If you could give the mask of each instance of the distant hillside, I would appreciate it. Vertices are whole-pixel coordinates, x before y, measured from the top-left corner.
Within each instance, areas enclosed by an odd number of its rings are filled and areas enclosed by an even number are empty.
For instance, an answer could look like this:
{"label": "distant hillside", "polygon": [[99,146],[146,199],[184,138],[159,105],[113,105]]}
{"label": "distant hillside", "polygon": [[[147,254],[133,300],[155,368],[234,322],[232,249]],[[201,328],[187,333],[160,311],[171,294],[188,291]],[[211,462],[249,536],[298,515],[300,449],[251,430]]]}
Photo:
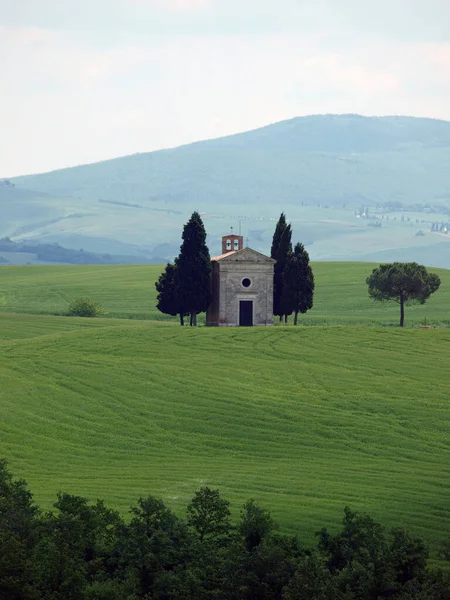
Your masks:
{"label": "distant hillside", "polygon": [[61,264],[84,265],[89,264],[93,265],[128,264],[132,262],[149,263],[149,260],[145,260],[141,257],[137,257],[121,256],[105,254],[96,254],[84,251],[83,249],[77,250],[65,248],[56,243],[48,244],[14,242],[9,238],[0,238],[0,265],[16,265],[53,264],[63,263]]}
{"label": "distant hillside", "polygon": [[[363,117],[356,115],[326,115],[296,118],[253,131],[167,150],[130,156],[43,174],[13,178],[14,194],[21,194],[20,205],[29,204],[39,214],[23,217],[23,224],[9,217],[11,203],[7,207],[0,191],[0,204],[6,216],[0,234],[13,237],[27,235],[39,240],[91,251],[169,258],[177,252],[180,241],[180,228],[194,209],[204,212],[212,252],[217,249],[220,235],[241,221],[244,234],[257,249],[268,251],[273,228],[273,221],[283,208],[293,221],[294,234],[310,246],[311,255],[317,259],[348,258],[403,248],[419,248],[417,257],[420,262],[420,245],[432,246],[444,241],[431,234],[431,222],[446,222],[450,208],[450,122],[406,117]],[[389,234],[370,231],[356,219],[355,211],[362,208],[362,215],[368,206],[373,217],[399,208],[408,211],[409,223],[418,223],[427,235],[426,241],[415,238],[416,231],[401,230],[389,223]],[[440,259],[440,252],[427,252],[427,260]],[[49,212],[58,223],[44,222]],[[364,235],[353,235],[364,227]],[[28,201],[24,193],[32,193]]]}
{"label": "distant hillside", "polygon": [[250,205],[277,201],[295,204],[302,200],[327,202],[333,204],[365,200],[372,203],[395,200],[411,203],[450,199],[450,181],[448,171],[450,160],[450,122],[403,117],[366,118],[355,115],[335,116],[329,115],[297,118],[245,133],[162,151],[140,154],[44,174],[14,179],[18,186],[46,193],[113,200],[160,200],[185,204],[200,200],[216,208],[223,202]]}

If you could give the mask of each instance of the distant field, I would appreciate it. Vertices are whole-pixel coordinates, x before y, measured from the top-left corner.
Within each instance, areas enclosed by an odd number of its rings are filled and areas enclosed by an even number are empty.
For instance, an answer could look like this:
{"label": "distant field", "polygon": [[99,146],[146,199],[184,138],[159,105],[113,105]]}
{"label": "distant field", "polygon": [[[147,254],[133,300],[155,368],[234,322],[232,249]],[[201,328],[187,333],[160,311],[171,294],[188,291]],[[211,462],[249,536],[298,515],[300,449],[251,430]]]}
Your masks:
{"label": "distant field", "polygon": [[[154,283],[163,269],[160,265],[136,266],[42,266],[0,267],[0,311],[7,312],[60,315],[66,314],[69,302],[75,298],[86,296],[100,302],[105,308],[109,317],[119,317],[168,321],[177,321],[158,312],[155,307],[156,295]],[[376,303],[368,297],[365,279],[377,264],[363,263],[320,263],[313,263],[316,285],[314,308],[301,318],[301,322],[308,324],[364,324],[397,325],[399,309],[395,303],[385,304]],[[442,282],[441,289],[423,306],[417,305],[408,307],[406,313],[406,325],[419,325],[425,317],[431,323],[446,327],[450,326],[450,270],[430,269],[440,275]]]}
{"label": "distant field", "polygon": [[184,508],[196,489],[205,484],[218,487],[231,502],[236,513],[243,500],[253,498],[271,510],[284,531],[297,532],[309,544],[319,526],[337,527],[345,505],[366,511],[387,525],[404,525],[427,540],[432,548],[450,532],[449,494],[450,490],[450,409],[447,396],[450,388],[450,331],[349,326],[236,329],[182,328],[166,323],[108,319],[92,320],[42,316],[0,314],[0,381],[0,455],[7,458],[15,475],[25,477],[40,504],[49,508],[59,490],[103,499],[123,512],[141,495],[156,494],[177,510]]}

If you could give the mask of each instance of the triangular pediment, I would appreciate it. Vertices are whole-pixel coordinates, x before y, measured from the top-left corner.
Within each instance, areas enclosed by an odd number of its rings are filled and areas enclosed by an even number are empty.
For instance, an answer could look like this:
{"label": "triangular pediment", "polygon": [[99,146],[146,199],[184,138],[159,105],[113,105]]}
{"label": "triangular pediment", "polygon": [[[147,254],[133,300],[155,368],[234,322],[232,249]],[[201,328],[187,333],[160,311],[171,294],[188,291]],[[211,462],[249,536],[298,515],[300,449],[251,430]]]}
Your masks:
{"label": "triangular pediment", "polygon": [[275,260],[269,257],[250,248],[246,247],[246,248],[223,255],[217,259],[221,262],[242,262],[265,263],[270,263],[272,264],[276,262]]}

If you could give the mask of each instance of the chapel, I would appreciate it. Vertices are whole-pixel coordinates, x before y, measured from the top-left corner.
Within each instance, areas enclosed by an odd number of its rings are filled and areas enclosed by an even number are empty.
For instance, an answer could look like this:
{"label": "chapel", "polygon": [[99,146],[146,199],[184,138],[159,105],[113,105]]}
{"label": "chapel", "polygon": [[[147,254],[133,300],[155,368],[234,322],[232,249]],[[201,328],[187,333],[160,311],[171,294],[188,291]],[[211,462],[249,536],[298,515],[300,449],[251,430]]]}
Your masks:
{"label": "chapel", "polygon": [[222,255],[211,258],[212,264],[211,284],[212,294],[212,300],[206,314],[206,325],[213,326],[264,326],[273,325],[273,280],[275,260],[252,249],[244,246],[243,236],[231,234],[222,238]]}

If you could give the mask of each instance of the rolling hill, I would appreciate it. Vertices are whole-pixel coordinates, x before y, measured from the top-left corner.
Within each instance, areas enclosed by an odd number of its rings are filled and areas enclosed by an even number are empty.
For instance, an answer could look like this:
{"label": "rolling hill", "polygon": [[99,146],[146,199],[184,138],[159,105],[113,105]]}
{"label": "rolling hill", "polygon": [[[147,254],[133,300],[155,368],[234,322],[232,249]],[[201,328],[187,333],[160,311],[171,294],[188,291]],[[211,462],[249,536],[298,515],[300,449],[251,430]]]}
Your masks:
{"label": "rolling hill", "polygon": [[[251,246],[267,253],[276,217],[284,209],[293,223],[294,236],[304,241],[314,260],[369,260],[374,253],[395,254],[397,260],[410,260],[406,256],[433,266],[450,267],[449,236],[430,231],[433,222],[450,222],[450,122],[404,117],[363,117],[356,115],[324,115],[298,118],[244,133],[157,152],[139,154],[53,172],[14,178],[12,189],[0,191],[0,205],[4,214],[0,234],[15,240],[54,243],[91,252],[139,256],[159,262],[177,255],[182,225],[194,209],[204,213],[212,253],[218,249],[219,239],[231,226],[241,227]],[[378,230],[369,226],[368,216],[382,225]]]}
{"label": "rolling hill", "polygon": [[[251,497],[271,510],[284,531],[299,533],[302,540],[311,543],[319,525],[336,527],[345,505],[368,512],[386,525],[402,525],[426,539],[433,553],[450,528],[448,500],[450,476],[448,388],[450,384],[448,311],[449,272],[441,272],[443,287],[425,306],[408,308],[407,319],[412,328],[380,327],[397,322],[397,307],[382,307],[369,300],[361,276],[371,265],[317,264],[317,305],[303,320],[329,326],[254,328],[180,328],[175,321],[136,320],[130,317],[154,316],[153,281],[161,267],[128,266],[16,267],[0,270],[1,306],[1,321],[0,457],[8,458],[12,470],[26,479],[40,504],[49,508],[59,490],[103,499],[124,513],[135,500],[152,492],[177,510],[183,510],[194,491],[203,485],[217,486],[237,511],[240,504]],[[110,313],[130,318],[81,319],[24,314],[19,311],[56,313],[65,307],[68,299],[80,294],[101,299]],[[440,320],[440,329],[422,330],[416,326],[424,316]],[[301,513],[301,525],[294,520]]]}
{"label": "rolling hill", "polygon": [[[156,290],[154,284],[163,270],[161,265],[72,265],[67,267],[55,266],[36,267],[32,266],[11,267],[0,269],[0,312],[63,316],[67,314],[68,306],[71,301],[86,296],[102,305],[108,318],[142,319],[178,323],[177,317],[170,317],[159,312],[156,308]],[[395,303],[377,303],[370,299],[367,292],[366,278],[376,265],[364,263],[330,263],[321,262],[313,264],[315,283],[314,307],[301,318],[301,324],[320,325],[340,324],[390,326],[399,324],[399,306]],[[450,326],[450,270],[433,269],[441,279],[441,287],[424,305],[416,304],[407,307],[405,326],[417,327],[425,319],[434,326],[445,327]],[[204,323],[204,315],[200,315],[200,321]]]}

